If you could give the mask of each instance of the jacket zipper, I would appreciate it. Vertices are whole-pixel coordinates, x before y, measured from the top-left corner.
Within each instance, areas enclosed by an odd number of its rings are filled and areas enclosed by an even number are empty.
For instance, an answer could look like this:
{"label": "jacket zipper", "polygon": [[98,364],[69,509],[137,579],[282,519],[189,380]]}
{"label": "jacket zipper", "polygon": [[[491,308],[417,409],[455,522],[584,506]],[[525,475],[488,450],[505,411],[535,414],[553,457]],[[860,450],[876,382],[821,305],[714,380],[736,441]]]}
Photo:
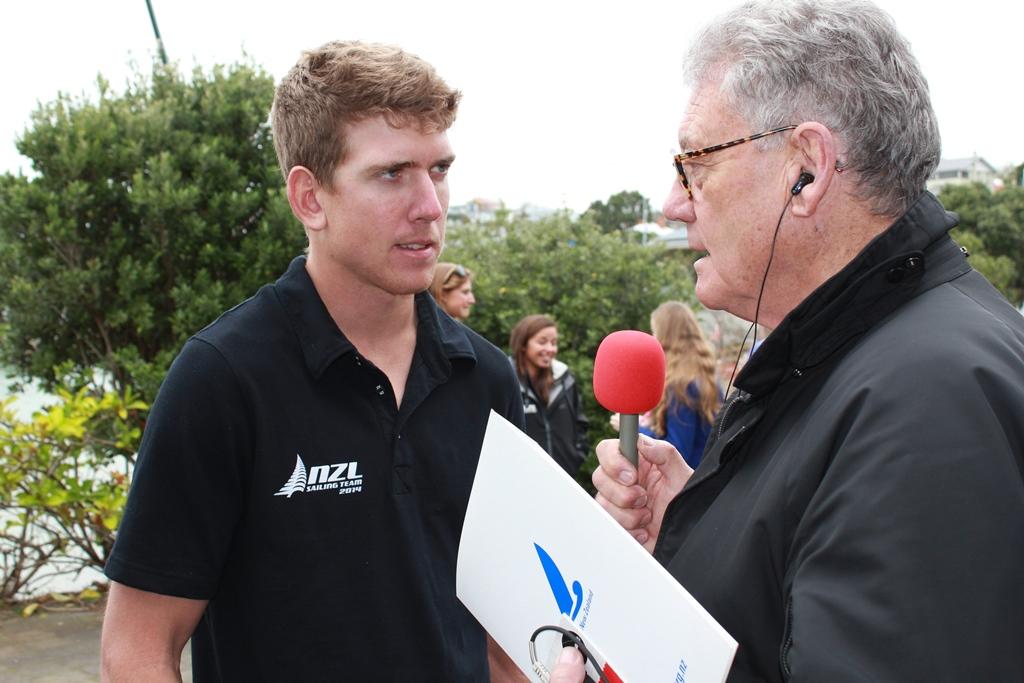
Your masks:
{"label": "jacket zipper", "polygon": [[729,415],[736,404],[740,402],[746,403],[749,396],[750,395],[738,392],[733,399],[728,402],[722,411],[721,419],[718,420],[718,426],[715,437],[716,442],[721,437],[727,425]]}
{"label": "jacket zipper", "polygon": [[782,647],[780,651],[780,668],[784,678],[787,682],[791,677],[791,670],[788,663],[788,654],[792,644],[792,623],[793,619],[792,596],[787,599],[786,616]]}

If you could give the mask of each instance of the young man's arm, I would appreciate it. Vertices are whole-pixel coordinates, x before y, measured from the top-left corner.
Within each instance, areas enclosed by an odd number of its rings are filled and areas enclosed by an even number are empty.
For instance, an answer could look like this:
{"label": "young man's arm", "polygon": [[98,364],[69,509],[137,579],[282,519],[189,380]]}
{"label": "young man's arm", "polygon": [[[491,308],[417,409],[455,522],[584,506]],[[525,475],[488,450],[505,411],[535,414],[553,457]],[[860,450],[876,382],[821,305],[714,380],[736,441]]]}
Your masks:
{"label": "young man's arm", "polygon": [[181,682],[180,661],[182,650],[192,634],[207,605],[207,601],[169,596],[136,589],[111,581],[103,624],[101,642],[101,680],[107,683],[133,682],[146,683]]}
{"label": "young man's arm", "polygon": [[500,646],[488,634],[487,639],[490,676],[491,683],[528,683],[529,679],[525,676]]}

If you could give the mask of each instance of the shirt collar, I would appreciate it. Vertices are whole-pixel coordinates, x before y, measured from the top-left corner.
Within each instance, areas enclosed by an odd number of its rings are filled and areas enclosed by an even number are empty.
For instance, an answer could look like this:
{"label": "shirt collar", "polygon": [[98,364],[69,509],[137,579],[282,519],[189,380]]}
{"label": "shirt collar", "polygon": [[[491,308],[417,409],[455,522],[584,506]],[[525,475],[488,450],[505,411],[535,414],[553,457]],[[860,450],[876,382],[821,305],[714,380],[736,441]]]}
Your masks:
{"label": "shirt collar", "polygon": [[[319,295],[305,267],[306,256],[294,258],[286,271],[273,285],[273,290],[287,317],[302,349],[307,369],[315,379],[319,379],[330,365],[341,356],[358,351],[334,322]],[[432,373],[448,375],[452,359],[463,358],[475,362],[476,356],[468,336],[468,330],[459,323],[440,313],[434,300],[425,291],[415,295],[415,307],[417,319],[417,352]]]}

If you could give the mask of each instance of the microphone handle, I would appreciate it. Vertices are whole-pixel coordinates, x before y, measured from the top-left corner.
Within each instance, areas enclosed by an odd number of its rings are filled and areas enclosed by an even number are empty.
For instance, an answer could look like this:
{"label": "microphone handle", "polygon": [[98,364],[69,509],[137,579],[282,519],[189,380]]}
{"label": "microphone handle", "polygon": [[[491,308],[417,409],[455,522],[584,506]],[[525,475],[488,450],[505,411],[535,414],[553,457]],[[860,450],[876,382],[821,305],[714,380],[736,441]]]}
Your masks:
{"label": "microphone handle", "polygon": [[638,459],[637,444],[639,432],[639,414],[620,414],[619,422],[620,426],[619,431],[619,444],[620,452],[636,467],[638,467]]}

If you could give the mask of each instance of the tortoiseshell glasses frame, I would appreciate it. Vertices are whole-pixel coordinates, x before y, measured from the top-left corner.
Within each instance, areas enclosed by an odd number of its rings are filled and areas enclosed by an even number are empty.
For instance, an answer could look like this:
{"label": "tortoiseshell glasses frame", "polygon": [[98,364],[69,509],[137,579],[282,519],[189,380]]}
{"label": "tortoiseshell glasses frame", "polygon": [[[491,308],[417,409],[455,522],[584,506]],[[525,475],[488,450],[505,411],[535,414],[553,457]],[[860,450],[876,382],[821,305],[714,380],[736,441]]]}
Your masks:
{"label": "tortoiseshell glasses frame", "polygon": [[674,162],[680,182],[686,191],[690,200],[694,198],[682,163],[689,159],[702,156],[774,134],[795,129],[797,125],[788,125],[727,142],[718,144],[692,151],[680,153],[674,156]]}

